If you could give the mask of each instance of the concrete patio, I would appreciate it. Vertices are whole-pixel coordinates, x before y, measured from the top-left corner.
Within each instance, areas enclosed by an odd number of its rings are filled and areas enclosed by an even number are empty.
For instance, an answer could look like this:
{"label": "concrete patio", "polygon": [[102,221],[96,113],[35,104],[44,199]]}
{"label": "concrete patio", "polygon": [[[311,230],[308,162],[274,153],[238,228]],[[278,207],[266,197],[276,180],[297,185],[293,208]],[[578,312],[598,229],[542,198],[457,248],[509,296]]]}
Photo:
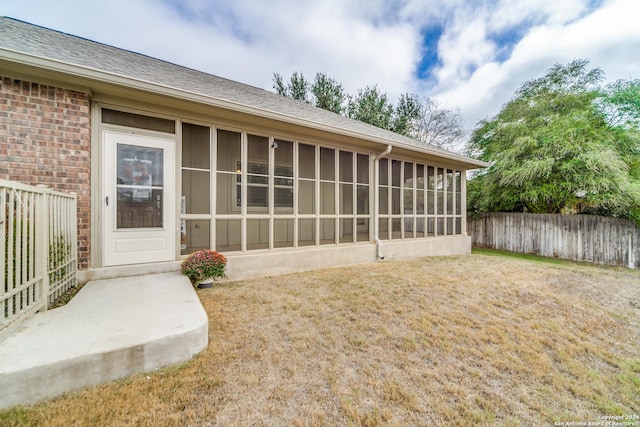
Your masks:
{"label": "concrete patio", "polygon": [[86,284],[68,304],[59,308],[37,314],[13,334],[0,343],[0,408],[30,404],[89,386],[185,361],[206,348],[208,343],[208,318],[193,287],[187,278],[176,272],[93,281]]}

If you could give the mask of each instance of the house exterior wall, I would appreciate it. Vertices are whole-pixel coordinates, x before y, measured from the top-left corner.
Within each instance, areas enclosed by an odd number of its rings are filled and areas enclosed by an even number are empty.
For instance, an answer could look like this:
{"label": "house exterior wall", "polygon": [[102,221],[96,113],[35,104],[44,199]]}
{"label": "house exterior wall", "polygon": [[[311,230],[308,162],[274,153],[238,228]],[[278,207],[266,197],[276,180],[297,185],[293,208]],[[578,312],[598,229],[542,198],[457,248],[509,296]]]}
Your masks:
{"label": "house exterior wall", "polygon": [[[145,127],[154,115],[173,122],[168,130],[176,129],[176,165],[179,171],[175,180],[178,209],[176,230],[180,229],[180,237],[176,252],[176,262],[197,249],[210,248],[223,252],[229,259],[227,276],[236,279],[350,264],[373,262],[382,257],[386,259],[468,253],[471,246],[464,227],[464,170],[408,151],[376,160],[383,148],[331,141],[332,135],[326,135],[324,139],[286,130],[274,131],[239,118],[234,126],[215,116],[194,118],[189,110],[169,112],[156,105],[129,107],[96,93],[93,98],[94,127],[147,134]],[[94,264],[90,273],[100,276],[146,269],[143,265],[110,266]],[[122,119],[119,123],[106,122],[101,112],[105,109],[121,111]],[[94,196],[105,190],[98,181],[99,172],[94,171]],[[154,267],[173,269],[176,265],[170,262]],[[100,132],[94,132],[95,144],[100,140]],[[101,150],[94,145],[94,155]],[[96,234],[96,242],[104,241]]]}
{"label": "house exterior wall", "polygon": [[[236,158],[231,166],[232,182],[236,182],[236,161],[243,160],[242,170],[251,159],[245,152],[252,133],[263,136],[264,160],[269,166],[270,207],[276,190],[278,155],[295,147],[295,155],[285,156],[296,172],[295,203],[284,212],[273,208],[255,213],[246,206],[246,201],[221,215],[219,198],[235,200],[230,187],[221,186],[221,176],[216,163],[222,152],[222,138],[219,134],[218,119],[212,118],[198,121],[205,130],[204,142],[210,149],[212,163],[205,167],[210,177],[211,210],[180,215],[182,221],[176,222],[176,231],[184,223],[191,237],[201,237],[204,242],[190,245],[221,249],[230,256],[229,277],[240,278],[375,261],[379,256],[374,239],[378,225],[385,259],[461,253],[469,253],[470,243],[459,220],[450,217],[451,226],[447,227],[447,202],[428,190],[430,185],[452,195],[456,217],[461,217],[464,210],[464,180],[457,178],[451,183],[462,183],[462,195],[456,185],[448,186],[447,171],[465,175],[436,162],[403,156],[380,160],[388,171],[387,189],[381,202],[382,212],[374,215],[379,189],[373,181],[379,164],[372,160],[380,150],[326,142],[312,138],[297,138],[284,132],[274,133],[244,126],[232,128],[241,136],[243,157]],[[91,126],[104,127],[99,114],[92,119],[91,110],[100,111],[100,104],[92,108],[90,95],[83,92],[13,77],[0,77],[0,177],[36,185],[43,184],[56,190],[78,193],[78,267],[86,277],[132,274],[133,269],[113,267],[111,273],[103,271],[100,259],[91,261],[91,176],[96,180],[93,190],[99,194],[99,170],[91,171]],[[321,189],[325,182],[322,155],[326,150],[334,153],[336,170],[329,183],[333,190],[330,195],[334,205],[331,212],[324,212],[326,201]],[[186,113],[165,116],[180,128],[176,143],[186,151],[184,128]],[[176,246],[176,260],[154,268],[174,270],[182,257],[191,251]],[[426,206],[442,206],[446,211],[418,211],[417,202],[426,198]],[[223,231],[242,237],[236,247],[222,239]],[[352,167],[350,178],[342,177],[343,156]],[[183,177],[176,177],[176,191],[184,190]],[[365,181],[360,181],[361,160],[367,171]],[[311,244],[303,243],[308,230],[313,230]],[[350,236],[344,242],[336,232],[343,229]],[[353,190],[345,200],[341,194],[346,185]],[[280,151],[270,148],[275,140],[280,142]],[[248,184],[243,175],[243,194],[247,194]],[[362,233],[355,233],[362,221],[366,225]],[[253,248],[253,238],[259,238],[261,246]],[[407,200],[416,206],[405,212]],[[94,237],[100,245],[104,238],[98,233]],[[206,187],[196,180],[194,189]],[[303,148],[311,150],[311,154],[303,156]],[[317,172],[310,178],[306,175],[315,168]],[[177,166],[186,164],[177,156]],[[365,199],[365,207],[355,206]],[[442,226],[438,225],[437,218],[443,218]],[[425,178],[434,177],[433,185]],[[99,155],[94,143],[94,157]],[[101,167],[93,158],[94,167]],[[330,239],[322,238],[329,231]],[[256,232],[255,226],[265,227]],[[368,196],[363,200],[361,190]]]}
{"label": "house exterior wall", "polygon": [[78,205],[78,267],[85,270],[89,266],[90,206],[90,101],[88,94],[34,82],[20,80],[5,76],[0,76],[0,168],[0,178],[17,181],[33,185],[45,185],[57,191],[77,193]]}
{"label": "house exterior wall", "polygon": [[468,254],[471,250],[471,240],[469,236],[458,235],[450,236],[433,237],[426,239],[411,239],[400,241],[392,241],[384,242],[379,250],[374,243],[368,244],[321,246],[309,247],[302,251],[270,252],[255,253],[250,251],[244,254],[232,254],[227,256],[228,260],[226,274],[231,280],[239,280],[297,272],[359,264],[373,263],[380,260],[379,255],[383,256],[385,260],[390,260],[433,256],[456,255]]}

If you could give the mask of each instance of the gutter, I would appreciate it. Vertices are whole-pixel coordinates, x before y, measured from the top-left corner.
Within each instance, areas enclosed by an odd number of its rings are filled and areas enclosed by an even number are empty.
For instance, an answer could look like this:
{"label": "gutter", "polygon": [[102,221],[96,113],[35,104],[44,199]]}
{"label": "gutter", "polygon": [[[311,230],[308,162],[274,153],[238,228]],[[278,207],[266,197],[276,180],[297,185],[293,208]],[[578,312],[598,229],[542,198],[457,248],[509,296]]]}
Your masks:
{"label": "gutter", "polygon": [[374,213],[373,217],[374,225],[374,240],[376,244],[376,255],[378,259],[383,260],[385,257],[382,251],[382,243],[379,238],[379,163],[380,159],[387,157],[391,153],[392,149],[392,145],[388,145],[387,148],[374,159]]}
{"label": "gutter", "polygon": [[[24,66],[38,68],[44,71],[62,74],[74,79],[78,78],[156,94],[248,114],[328,132],[396,147],[434,156],[460,165],[461,169],[471,169],[489,167],[488,163],[466,157],[462,155],[433,147],[408,144],[379,135],[373,135],[357,130],[344,128],[281,112],[202,94],[192,92],[187,90],[104,70],[57,60],[41,56],[21,52],[4,47],[0,47],[0,59]],[[191,70],[198,73],[208,74],[197,70]],[[258,90],[264,91],[264,89],[253,87]]]}

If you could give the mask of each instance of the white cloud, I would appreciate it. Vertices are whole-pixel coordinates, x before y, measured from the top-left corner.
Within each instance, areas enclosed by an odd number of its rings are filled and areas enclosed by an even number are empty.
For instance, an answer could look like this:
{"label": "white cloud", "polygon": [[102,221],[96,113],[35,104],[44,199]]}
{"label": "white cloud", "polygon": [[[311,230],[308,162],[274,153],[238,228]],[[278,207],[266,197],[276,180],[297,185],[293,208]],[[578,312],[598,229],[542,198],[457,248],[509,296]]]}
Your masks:
{"label": "white cloud", "polygon": [[539,22],[543,20],[550,24],[565,24],[581,16],[587,9],[587,5],[585,1],[581,0],[565,0],[561,1],[553,0],[502,0],[490,7],[488,16],[486,16],[490,29],[494,31],[498,31],[515,26],[527,21],[532,23]]}
{"label": "white cloud", "polygon": [[[473,127],[478,120],[494,115],[522,83],[533,78],[541,77],[554,63],[567,63],[576,58],[591,59],[591,66],[603,69],[608,80],[623,78],[640,77],[640,59],[636,56],[640,42],[640,27],[634,22],[640,11],[640,4],[634,0],[616,0],[607,2],[602,8],[586,14],[587,9],[585,5],[564,12],[555,10],[556,15],[530,28],[523,38],[515,45],[509,58],[500,64],[488,55],[486,62],[468,77],[461,74],[457,81],[450,80],[434,89],[434,96],[448,107],[459,106],[466,120],[466,127]],[[554,9],[545,9],[545,14],[552,13]],[[451,43],[455,46],[464,46],[464,43]]]}
{"label": "white cloud", "polygon": [[[254,1],[250,0],[112,0],[107,2],[64,0],[2,0],[0,14],[13,17],[205,71],[270,90],[273,71],[288,76],[295,70],[312,79],[316,72],[325,72],[342,84],[349,93],[355,94],[357,89],[376,84],[394,100],[402,93],[409,91],[436,98],[447,108],[460,108],[467,127],[472,128],[478,120],[495,114],[524,81],[540,76],[556,62],[566,63],[576,58],[589,58],[592,66],[603,68],[608,79],[640,77],[640,60],[637,53],[640,42],[640,28],[635,21],[640,14],[640,3],[636,0],[526,0],[327,0],[312,2],[293,0]],[[442,28],[442,35],[437,45],[439,62],[426,79],[418,79],[416,71],[424,48],[421,38],[426,27]]]}

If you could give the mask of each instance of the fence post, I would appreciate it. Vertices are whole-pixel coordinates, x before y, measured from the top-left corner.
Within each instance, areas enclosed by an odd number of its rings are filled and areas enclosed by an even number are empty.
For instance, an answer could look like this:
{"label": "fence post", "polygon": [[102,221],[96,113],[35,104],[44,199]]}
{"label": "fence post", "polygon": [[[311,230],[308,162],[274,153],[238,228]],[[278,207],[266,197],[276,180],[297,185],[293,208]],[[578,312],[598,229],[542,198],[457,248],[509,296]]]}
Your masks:
{"label": "fence post", "polygon": [[[8,261],[5,257],[8,250],[8,236],[7,234],[9,217],[8,206],[9,202],[6,189],[0,187],[0,265],[2,265],[5,270],[4,274],[0,275],[0,297],[4,297],[5,291],[9,284],[5,282],[5,275],[8,282]],[[2,298],[0,298],[0,325],[5,318],[5,304],[9,304]]]}
{"label": "fence post", "polygon": [[632,268],[631,269],[635,268],[635,264],[634,253],[635,255],[633,244],[633,234],[631,229],[629,229],[628,232],[628,268]]}
{"label": "fence post", "polygon": [[48,219],[49,207],[49,199],[48,192],[51,191],[46,185],[40,184],[36,186],[43,191],[38,196],[38,204],[41,208],[36,210],[36,230],[42,230],[42,232],[36,233],[36,254],[44,254],[36,257],[36,275],[41,275],[43,278],[40,293],[42,304],[41,310],[45,312],[48,308],[49,280],[48,268],[49,262],[49,223]]}
{"label": "fence post", "polygon": [[[70,233],[69,241],[71,242],[71,257],[74,261],[73,269],[75,277],[77,269],[78,262],[77,253],[78,249],[77,238],[77,230],[78,226],[77,213],[77,192],[71,192],[70,194],[73,198],[74,201],[72,210],[70,208],[70,214],[68,218],[68,233]],[[76,282],[74,281],[74,287]]]}

